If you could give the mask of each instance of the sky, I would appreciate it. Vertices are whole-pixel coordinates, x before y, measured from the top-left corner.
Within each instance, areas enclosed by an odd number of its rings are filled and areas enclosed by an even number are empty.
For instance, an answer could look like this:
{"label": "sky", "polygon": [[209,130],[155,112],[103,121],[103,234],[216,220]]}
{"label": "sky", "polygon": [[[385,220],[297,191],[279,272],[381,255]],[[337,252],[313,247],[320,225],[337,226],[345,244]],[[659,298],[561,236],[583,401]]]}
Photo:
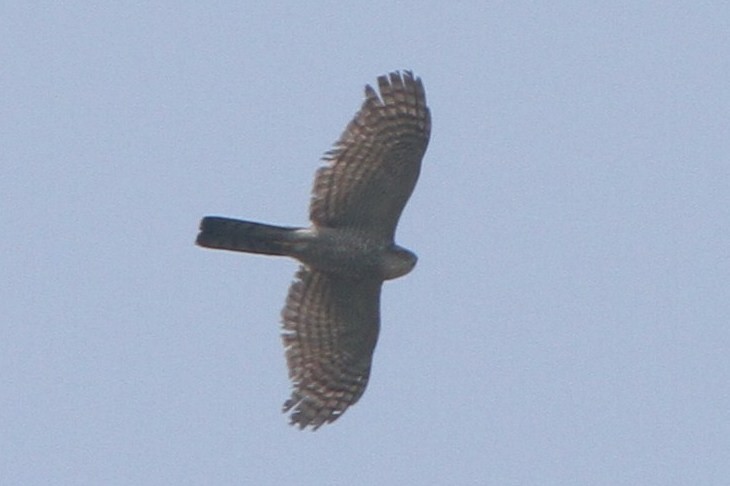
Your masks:
{"label": "sky", "polygon": [[[726,484],[730,471],[730,9],[724,2],[415,2],[374,0],[367,2],[10,2],[0,8],[0,226],[0,483],[10,485],[197,485],[202,484],[391,485],[655,485]],[[280,408],[290,391],[279,326],[280,310],[297,265],[293,260],[200,249],[193,244],[201,216],[213,214],[294,226],[306,225],[313,172],[362,102],[364,85],[395,69],[410,69],[423,79],[434,122],[420,180],[400,222],[396,241],[419,255],[414,272],[383,287],[381,332],[367,392],[338,421],[313,432],[290,427]]]}

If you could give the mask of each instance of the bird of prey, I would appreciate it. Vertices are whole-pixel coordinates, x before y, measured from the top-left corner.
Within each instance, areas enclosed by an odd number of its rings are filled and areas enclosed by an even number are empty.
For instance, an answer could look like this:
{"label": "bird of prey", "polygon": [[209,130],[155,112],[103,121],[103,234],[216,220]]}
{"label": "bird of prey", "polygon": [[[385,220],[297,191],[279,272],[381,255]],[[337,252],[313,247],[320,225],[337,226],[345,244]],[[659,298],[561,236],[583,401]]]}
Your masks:
{"label": "bird of prey", "polygon": [[379,300],[383,281],[400,277],[410,272],[416,264],[416,254],[394,243],[396,227],[403,209],[415,186],[430,136],[430,114],[422,81],[407,70],[378,77],[379,93],[369,85],[365,87],[365,101],[334,146],[322,159],[327,163],[316,171],[310,206],[310,226],[305,228],[285,227],[211,216],[202,219],[196,243],[202,247],[268,255],[281,255],[296,258],[301,264],[289,291],[282,314],[282,335],[293,392],[283,407],[293,425],[315,429],[336,419],[362,396],[368,381],[380,324]]}

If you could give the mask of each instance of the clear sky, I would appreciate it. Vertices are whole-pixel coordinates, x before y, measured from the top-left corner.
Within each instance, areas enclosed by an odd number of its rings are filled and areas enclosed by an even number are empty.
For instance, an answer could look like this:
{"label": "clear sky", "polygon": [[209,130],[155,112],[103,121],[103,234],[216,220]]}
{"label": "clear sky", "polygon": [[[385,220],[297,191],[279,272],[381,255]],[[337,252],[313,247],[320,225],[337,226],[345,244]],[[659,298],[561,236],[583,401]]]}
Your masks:
{"label": "clear sky", "polygon": [[[0,269],[0,484],[178,485],[182,484],[417,485],[656,485],[727,484],[730,473],[730,8],[724,2],[403,2],[377,0],[365,2],[83,2],[10,2],[0,9]],[[279,332],[279,314],[297,264],[289,260],[203,250],[193,245],[199,219],[211,213],[289,225],[305,225],[313,172],[362,101],[362,88],[383,73],[406,68],[423,78],[433,117],[433,132],[419,183],[402,219],[396,239],[420,256],[413,274],[384,285],[381,332],[368,391],[340,420],[313,433],[292,428],[279,410],[290,390]]]}

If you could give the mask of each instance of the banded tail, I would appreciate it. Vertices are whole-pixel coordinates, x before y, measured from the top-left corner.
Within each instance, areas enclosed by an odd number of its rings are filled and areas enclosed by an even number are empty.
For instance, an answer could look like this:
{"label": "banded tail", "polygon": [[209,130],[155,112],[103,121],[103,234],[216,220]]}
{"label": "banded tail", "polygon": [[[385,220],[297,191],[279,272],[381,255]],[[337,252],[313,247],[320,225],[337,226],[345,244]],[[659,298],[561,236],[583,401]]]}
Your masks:
{"label": "banded tail", "polygon": [[221,217],[209,217],[202,218],[200,225],[200,232],[197,237],[196,243],[200,246],[208,248],[271,255],[281,255],[285,256],[291,254],[290,247],[298,241],[294,234],[299,228],[282,227]]}

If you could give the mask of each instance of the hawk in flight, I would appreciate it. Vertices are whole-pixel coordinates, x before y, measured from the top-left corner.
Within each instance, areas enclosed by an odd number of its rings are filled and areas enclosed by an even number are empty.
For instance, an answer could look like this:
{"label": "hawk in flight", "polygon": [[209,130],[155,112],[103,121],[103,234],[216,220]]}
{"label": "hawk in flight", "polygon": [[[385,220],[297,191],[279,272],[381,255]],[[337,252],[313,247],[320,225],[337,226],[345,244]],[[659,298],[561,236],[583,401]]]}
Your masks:
{"label": "hawk in flight", "polygon": [[365,86],[365,99],[360,109],[333,147],[322,159],[327,163],[316,172],[310,207],[311,226],[305,228],[283,227],[219,217],[204,217],[196,241],[202,247],[252,253],[293,257],[301,263],[282,312],[282,334],[293,392],[282,408],[290,413],[291,424],[315,429],[336,419],[362,396],[367,384],[380,325],[379,304],[382,282],[408,274],[416,264],[416,254],[393,243],[397,223],[417,181],[430,134],[430,115],[422,82],[409,71],[391,73],[378,78],[379,93],[370,86]]}

